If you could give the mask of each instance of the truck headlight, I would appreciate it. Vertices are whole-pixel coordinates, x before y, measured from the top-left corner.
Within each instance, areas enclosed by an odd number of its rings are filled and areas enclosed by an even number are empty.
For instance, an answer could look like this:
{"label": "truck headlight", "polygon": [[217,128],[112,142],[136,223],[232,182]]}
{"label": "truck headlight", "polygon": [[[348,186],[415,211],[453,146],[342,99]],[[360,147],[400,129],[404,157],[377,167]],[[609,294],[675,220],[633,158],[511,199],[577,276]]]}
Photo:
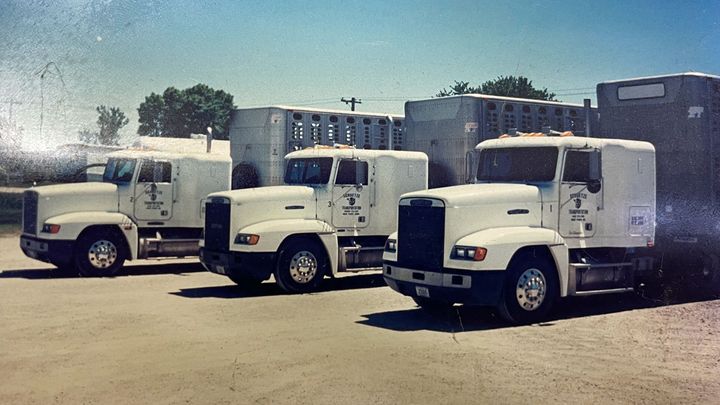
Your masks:
{"label": "truck headlight", "polygon": [[48,233],[55,234],[59,233],[61,227],[60,225],[52,224],[44,223],[46,224],[43,224],[42,232],[44,233]]}
{"label": "truck headlight", "polygon": [[251,234],[246,234],[240,233],[236,235],[234,242],[236,244],[255,245],[258,243],[259,239],[259,235]]}
{"label": "truck headlight", "polygon": [[384,250],[387,252],[395,253],[397,250],[397,241],[394,239],[387,239],[386,241]]}
{"label": "truck headlight", "polygon": [[451,258],[461,260],[483,261],[485,258],[488,250],[482,247],[465,246],[461,246],[457,245],[453,247],[452,254]]}

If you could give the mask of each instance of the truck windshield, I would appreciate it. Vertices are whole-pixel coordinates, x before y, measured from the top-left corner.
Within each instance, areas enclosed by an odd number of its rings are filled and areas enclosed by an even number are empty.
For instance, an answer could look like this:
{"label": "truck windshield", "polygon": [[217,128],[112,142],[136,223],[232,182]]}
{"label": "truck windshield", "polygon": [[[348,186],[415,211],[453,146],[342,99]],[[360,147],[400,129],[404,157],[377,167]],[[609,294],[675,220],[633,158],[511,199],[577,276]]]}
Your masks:
{"label": "truck windshield", "polygon": [[481,150],[477,175],[477,181],[500,182],[537,182],[554,180],[559,150],[555,147],[523,147],[521,148],[494,148]]}
{"label": "truck windshield", "polygon": [[329,180],[333,159],[331,158],[303,158],[299,159],[289,159],[284,180],[286,184],[327,184]]}
{"label": "truck windshield", "polygon": [[120,159],[110,158],[104,170],[103,179],[104,182],[119,183],[126,183],[131,181],[135,170],[136,160],[134,159]]}

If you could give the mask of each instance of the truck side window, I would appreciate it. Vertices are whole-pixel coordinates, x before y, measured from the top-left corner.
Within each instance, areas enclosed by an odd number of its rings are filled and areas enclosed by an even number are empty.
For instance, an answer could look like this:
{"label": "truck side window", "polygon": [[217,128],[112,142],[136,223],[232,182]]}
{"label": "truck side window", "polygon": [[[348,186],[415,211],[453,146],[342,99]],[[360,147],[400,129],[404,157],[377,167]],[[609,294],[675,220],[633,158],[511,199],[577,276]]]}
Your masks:
{"label": "truck side window", "polygon": [[327,184],[329,179],[334,159],[322,157],[323,158],[309,158],[289,159],[284,178],[285,184]]}
{"label": "truck side window", "polygon": [[368,163],[363,161],[353,160],[341,160],[339,164],[335,185],[368,185]]}
{"label": "truck side window", "polygon": [[[565,165],[563,177],[564,182],[588,183],[592,180],[597,180],[600,178],[599,163],[599,152],[593,151],[573,151],[571,150],[566,153]],[[593,171],[593,165],[598,166]]]}
{"label": "truck side window", "polygon": [[126,183],[132,180],[136,161],[133,159],[120,159],[110,158],[106,167],[103,176],[103,182],[122,183]]}
{"label": "truck side window", "polygon": [[143,162],[139,173],[138,182],[171,183],[171,171],[172,167],[169,162]]}

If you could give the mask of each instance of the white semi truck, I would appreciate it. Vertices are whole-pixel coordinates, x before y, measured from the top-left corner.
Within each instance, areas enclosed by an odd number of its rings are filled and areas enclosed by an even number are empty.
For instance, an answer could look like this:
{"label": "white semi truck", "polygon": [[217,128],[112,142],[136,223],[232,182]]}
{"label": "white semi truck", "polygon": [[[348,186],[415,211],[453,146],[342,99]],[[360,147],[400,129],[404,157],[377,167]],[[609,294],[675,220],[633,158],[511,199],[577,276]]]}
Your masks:
{"label": "white semi truck", "polygon": [[501,315],[512,322],[525,323],[543,319],[558,297],[631,291],[642,278],[652,273],[653,259],[648,252],[654,243],[655,215],[655,148],[648,142],[566,136],[519,136],[485,141],[476,146],[479,151],[476,183],[409,193],[402,196],[399,205],[397,232],[389,236],[384,253],[384,277],[388,285],[397,292],[410,296],[422,307],[444,306],[455,303],[497,307]]}
{"label": "white semi truck", "polygon": [[203,226],[202,202],[209,193],[229,189],[231,176],[231,157],[210,153],[175,153],[151,151],[125,150],[109,154],[102,182],[65,184],[35,187],[25,190],[23,198],[23,220],[20,247],[27,256],[53,264],[63,270],[78,272],[85,276],[108,276],[118,272],[126,260],[160,257],[196,256]]}
{"label": "white semi truck", "polygon": [[269,279],[272,274],[280,287],[289,292],[306,292],[317,288],[324,276],[334,276],[343,271],[381,270],[384,242],[396,224],[397,202],[401,194],[427,188],[427,156],[420,152],[365,150],[350,148],[315,147],[289,153],[286,157],[285,185],[228,191],[209,195],[206,206],[204,239],[201,243],[201,261],[209,271],[227,276],[240,285],[253,285]]}

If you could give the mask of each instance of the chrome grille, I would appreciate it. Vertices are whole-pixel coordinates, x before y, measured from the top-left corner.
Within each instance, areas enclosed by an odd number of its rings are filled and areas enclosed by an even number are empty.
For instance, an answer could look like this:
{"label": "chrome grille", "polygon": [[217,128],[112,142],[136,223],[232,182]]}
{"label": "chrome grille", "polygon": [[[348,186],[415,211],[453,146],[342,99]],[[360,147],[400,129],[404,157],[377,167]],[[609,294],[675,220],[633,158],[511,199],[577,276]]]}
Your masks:
{"label": "chrome grille", "polygon": [[228,200],[221,198],[214,198],[206,204],[204,237],[205,249],[216,251],[229,251],[229,236],[230,214],[231,206]]}
{"label": "chrome grille", "polygon": [[444,247],[445,208],[441,201],[428,199],[402,200],[399,209],[398,236],[398,266],[418,269],[439,271],[443,268]]}
{"label": "chrome grille", "polygon": [[38,196],[37,192],[30,190],[26,190],[23,194],[23,232],[26,233],[36,235],[37,233],[37,224],[38,202]]}

